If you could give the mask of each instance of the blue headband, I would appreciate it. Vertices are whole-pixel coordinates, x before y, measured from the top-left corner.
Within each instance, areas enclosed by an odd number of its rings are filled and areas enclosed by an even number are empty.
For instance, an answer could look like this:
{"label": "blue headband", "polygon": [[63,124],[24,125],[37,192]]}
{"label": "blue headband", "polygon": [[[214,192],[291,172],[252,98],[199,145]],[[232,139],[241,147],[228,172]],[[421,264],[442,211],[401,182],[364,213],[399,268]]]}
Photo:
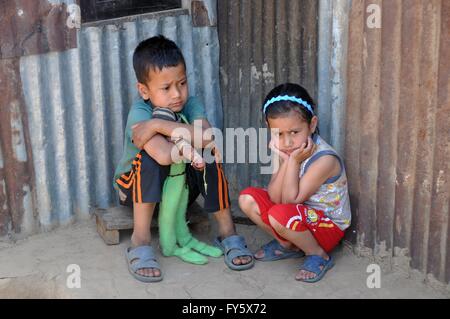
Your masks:
{"label": "blue headband", "polygon": [[265,115],[268,106],[276,102],[281,101],[290,101],[295,102],[303,106],[314,116],[314,113],[311,106],[305,101],[300,98],[298,98],[294,96],[282,95],[284,96],[279,96],[271,98],[271,99],[266,102],[263,108],[263,112]]}

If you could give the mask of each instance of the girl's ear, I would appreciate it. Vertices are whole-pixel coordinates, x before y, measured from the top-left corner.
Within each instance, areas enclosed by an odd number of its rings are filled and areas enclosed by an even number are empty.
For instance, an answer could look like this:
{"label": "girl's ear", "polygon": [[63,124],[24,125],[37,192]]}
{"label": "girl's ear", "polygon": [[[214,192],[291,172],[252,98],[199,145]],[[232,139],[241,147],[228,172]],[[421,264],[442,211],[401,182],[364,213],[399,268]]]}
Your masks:
{"label": "girl's ear", "polygon": [[263,118],[266,125],[266,128],[267,126],[270,130],[270,124],[268,120],[267,115],[266,117],[264,113]]}
{"label": "girl's ear", "polygon": [[317,116],[313,116],[311,120],[310,127],[310,133],[313,134],[316,130],[318,124],[318,120]]}
{"label": "girl's ear", "polygon": [[146,85],[139,82],[137,82],[137,89],[140,95],[144,100],[148,100],[149,98],[149,91]]}

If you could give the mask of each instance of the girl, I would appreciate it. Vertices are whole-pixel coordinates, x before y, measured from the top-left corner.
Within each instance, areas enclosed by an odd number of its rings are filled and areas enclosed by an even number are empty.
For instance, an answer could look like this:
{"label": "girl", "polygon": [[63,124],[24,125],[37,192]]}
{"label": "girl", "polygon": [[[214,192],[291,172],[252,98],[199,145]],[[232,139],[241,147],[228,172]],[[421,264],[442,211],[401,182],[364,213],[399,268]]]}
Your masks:
{"label": "girl", "polygon": [[351,216],[346,175],[342,161],[334,150],[317,133],[318,119],[314,112],[314,103],[307,91],[297,84],[286,83],[275,88],[269,93],[264,102],[263,111],[267,124],[271,131],[270,148],[278,155],[279,167],[273,174],[267,189],[250,187],[242,191],[239,197],[240,208],[251,220],[275,238],[264,246],[253,256],[258,260],[267,261],[306,256],[305,262],[301,266],[294,279],[306,282],[317,282],[335,264],[329,254],[342,238],[345,230],[350,224]]}

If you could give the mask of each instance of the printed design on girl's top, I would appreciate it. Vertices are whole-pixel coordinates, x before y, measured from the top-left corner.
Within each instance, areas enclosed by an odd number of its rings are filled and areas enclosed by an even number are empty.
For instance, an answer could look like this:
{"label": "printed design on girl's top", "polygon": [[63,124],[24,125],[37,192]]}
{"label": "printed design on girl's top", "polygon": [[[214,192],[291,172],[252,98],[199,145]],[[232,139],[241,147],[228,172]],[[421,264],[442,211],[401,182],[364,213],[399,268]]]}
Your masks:
{"label": "printed design on girl's top", "polygon": [[307,212],[307,221],[309,224],[313,223],[317,223],[318,219],[319,219],[317,214],[314,210],[310,209]]}

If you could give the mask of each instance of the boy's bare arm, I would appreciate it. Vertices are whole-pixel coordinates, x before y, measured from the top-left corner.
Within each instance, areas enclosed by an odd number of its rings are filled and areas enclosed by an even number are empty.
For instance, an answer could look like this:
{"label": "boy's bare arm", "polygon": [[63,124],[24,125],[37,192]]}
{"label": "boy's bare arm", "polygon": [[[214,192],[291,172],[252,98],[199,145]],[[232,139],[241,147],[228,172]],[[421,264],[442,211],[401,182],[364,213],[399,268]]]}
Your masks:
{"label": "boy's bare arm", "polygon": [[192,125],[158,119],[153,119],[135,124],[132,128],[133,132],[133,143],[140,149],[154,136],[159,133],[165,136],[170,136],[173,138],[181,137],[185,139],[189,136],[191,137],[190,142],[194,145],[200,145],[204,147],[208,146],[214,139],[207,137],[203,135],[205,129],[210,128],[209,122],[205,119],[198,122],[202,125],[195,128],[201,130],[201,134],[194,134],[194,125]]}
{"label": "boy's bare arm", "polygon": [[174,161],[179,159],[173,159],[171,154],[178,154],[178,151],[173,143],[169,141],[163,136],[159,134],[155,134],[147,143],[146,142],[143,148],[158,164],[163,165],[171,165]]}

